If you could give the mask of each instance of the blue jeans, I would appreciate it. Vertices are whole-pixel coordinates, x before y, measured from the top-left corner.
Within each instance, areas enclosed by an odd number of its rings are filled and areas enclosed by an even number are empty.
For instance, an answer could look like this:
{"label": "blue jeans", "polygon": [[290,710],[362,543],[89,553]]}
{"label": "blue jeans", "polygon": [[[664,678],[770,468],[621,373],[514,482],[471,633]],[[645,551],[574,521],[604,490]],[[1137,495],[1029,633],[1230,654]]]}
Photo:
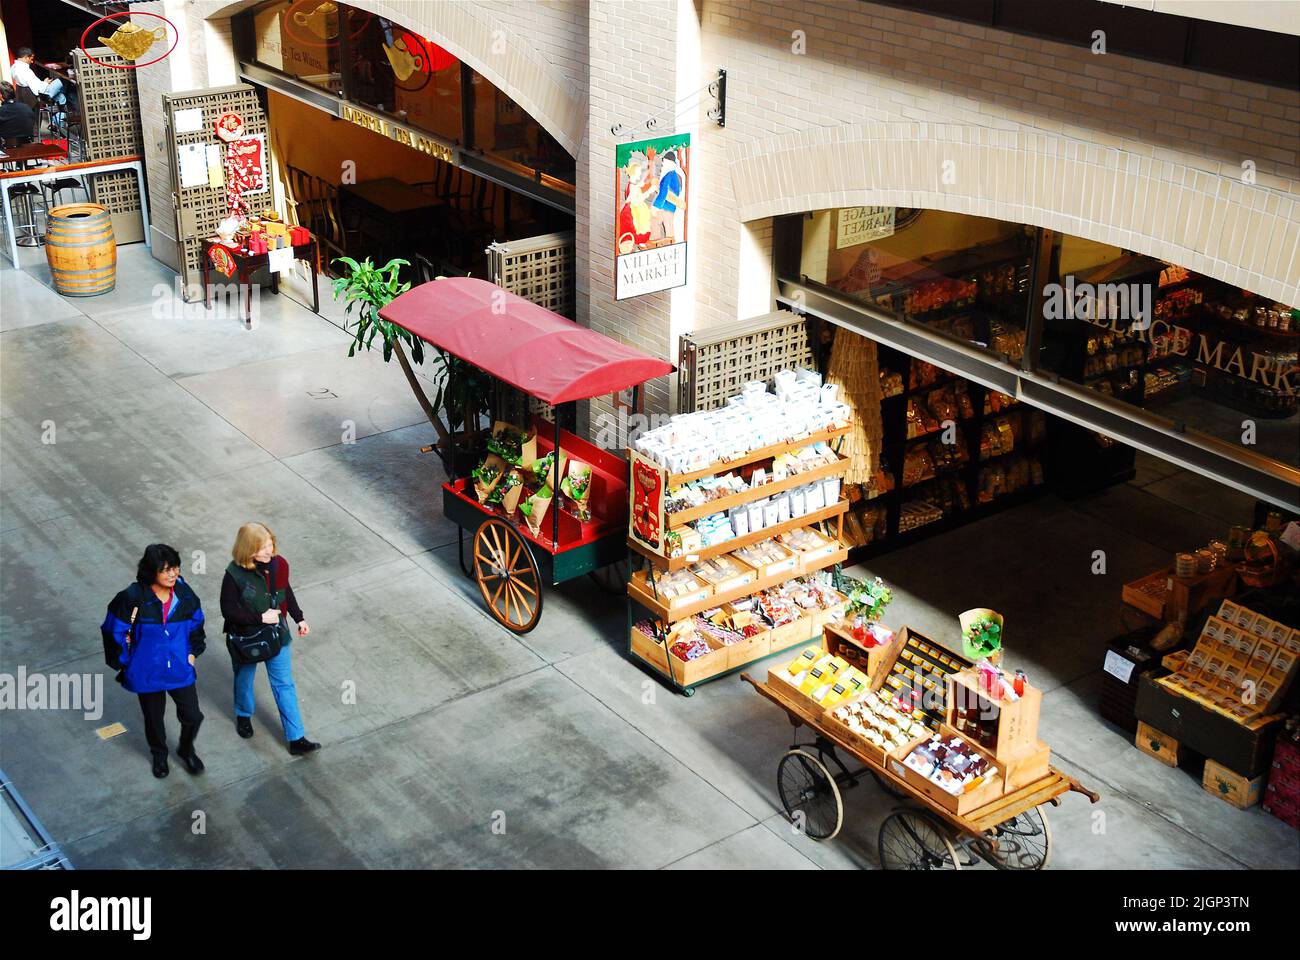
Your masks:
{"label": "blue jeans", "polygon": [[52,115],[51,123],[61,126],[65,123],[66,115],[62,108],[66,105],[67,99],[63,91],[63,83],[62,78],[52,78],[45,93],[60,109]]}
{"label": "blue jeans", "polygon": [[[286,644],[278,655],[265,663],[268,677],[287,741],[292,742],[306,736],[300,712],[291,670],[291,644]],[[254,684],[258,663],[240,665],[234,671],[234,701],[236,716],[241,717],[251,717],[255,709]]]}

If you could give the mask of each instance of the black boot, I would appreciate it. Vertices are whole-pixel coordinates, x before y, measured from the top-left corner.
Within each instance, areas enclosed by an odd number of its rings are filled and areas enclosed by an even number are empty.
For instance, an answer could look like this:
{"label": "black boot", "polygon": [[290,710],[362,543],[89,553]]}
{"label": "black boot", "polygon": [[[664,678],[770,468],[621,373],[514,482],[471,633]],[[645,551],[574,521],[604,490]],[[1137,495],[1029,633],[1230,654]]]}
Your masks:
{"label": "black boot", "polygon": [[183,752],[178,749],[177,755],[188,772],[192,775],[197,775],[203,772],[205,768],[203,763],[191,746],[188,751]]}
{"label": "black boot", "polygon": [[161,779],[167,777],[169,773],[169,768],[166,755],[154,755],[152,763],[152,772],[155,777]]}
{"label": "black boot", "polygon": [[251,738],[254,734],[253,726],[250,717],[237,716],[236,721],[236,727],[238,735],[242,738],[247,739]]}
{"label": "black boot", "polygon": [[319,743],[310,741],[305,736],[289,743],[289,750],[292,755],[300,755],[312,752],[319,749],[321,745]]}

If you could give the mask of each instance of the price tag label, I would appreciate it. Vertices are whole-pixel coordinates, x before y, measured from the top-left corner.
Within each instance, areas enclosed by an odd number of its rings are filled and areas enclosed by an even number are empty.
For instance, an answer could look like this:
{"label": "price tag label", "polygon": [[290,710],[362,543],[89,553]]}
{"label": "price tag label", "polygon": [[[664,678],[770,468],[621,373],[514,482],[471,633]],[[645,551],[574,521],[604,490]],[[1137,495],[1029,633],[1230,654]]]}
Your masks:
{"label": "price tag label", "polygon": [[1128,683],[1135,665],[1134,663],[1112,650],[1108,650],[1104,664],[1104,670],[1124,683]]}

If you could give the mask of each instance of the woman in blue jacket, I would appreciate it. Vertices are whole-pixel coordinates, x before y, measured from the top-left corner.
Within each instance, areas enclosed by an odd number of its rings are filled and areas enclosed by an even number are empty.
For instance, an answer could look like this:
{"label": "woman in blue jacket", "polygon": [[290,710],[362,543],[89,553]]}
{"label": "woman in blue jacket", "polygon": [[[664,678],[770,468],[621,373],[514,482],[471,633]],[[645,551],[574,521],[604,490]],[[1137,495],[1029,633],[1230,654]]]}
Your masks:
{"label": "woman in blue jacket", "polygon": [[195,660],[205,649],[204,616],[197,596],[179,575],[180,559],[178,552],[164,543],[148,545],[138,566],[136,582],[113,597],[101,628],[107,665],[120,671],[117,678],[126,689],[139,695],[155,778],[168,776],[168,751],[165,724],[166,695],[174,700],[181,732],[176,753],[190,774],[202,773],[204,766],[193,746],[203,717],[197,698]]}

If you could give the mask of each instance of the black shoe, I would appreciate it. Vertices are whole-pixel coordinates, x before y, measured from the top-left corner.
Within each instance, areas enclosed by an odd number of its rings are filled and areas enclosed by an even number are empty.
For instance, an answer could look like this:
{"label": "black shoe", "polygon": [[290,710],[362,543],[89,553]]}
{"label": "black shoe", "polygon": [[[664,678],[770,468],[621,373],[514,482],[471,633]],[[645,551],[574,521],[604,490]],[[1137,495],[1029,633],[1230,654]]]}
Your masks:
{"label": "black shoe", "polygon": [[205,768],[203,762],[192,749],[189,753],[181,753],[178,751],[177,755],[188,772],[192,775],[197,775],[203,772]]}
{"label": "black shoe", "polygon": [[236,721],[236,728],[240,737],[246,739],[251,738],[254,734],[254,732],[250,717],[237,716]]}
{"label": "black shoe", "polygon": [[153,759],[152,772],[155,777],[161,779],[167,777],[169,773],[168,761],[165,755],[163,756],[155,756]]}
{"label": "black shoe", "polygon": [[289,750],[292,755],[300,755],[312,752],[319,749],[321,745],[317,742],[313,742],[304,737],[289,743]]}

